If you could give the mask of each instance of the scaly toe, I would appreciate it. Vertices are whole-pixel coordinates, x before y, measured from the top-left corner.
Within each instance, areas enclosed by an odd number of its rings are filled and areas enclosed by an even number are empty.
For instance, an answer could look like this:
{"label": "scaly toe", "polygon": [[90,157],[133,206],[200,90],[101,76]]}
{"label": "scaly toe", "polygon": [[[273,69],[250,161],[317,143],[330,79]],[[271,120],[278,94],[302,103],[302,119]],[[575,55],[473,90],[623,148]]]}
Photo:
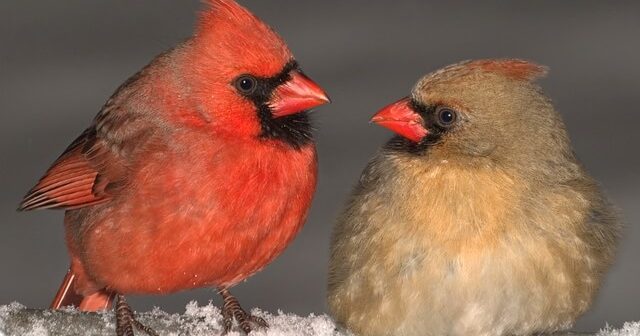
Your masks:
{"label": "scaly toe", "polygon": [[267,322],[262,318],[257,316],[251,315],[248,317],[249,321],[250,321],[255,324],[261,328],[268,328],[269,326]]}
{"label": "scaly toe", "polygon": [[150,336],[159,336],[157,332],[151,328],[134,319],[132,322],[133,326],[137,329],[145,333]]}

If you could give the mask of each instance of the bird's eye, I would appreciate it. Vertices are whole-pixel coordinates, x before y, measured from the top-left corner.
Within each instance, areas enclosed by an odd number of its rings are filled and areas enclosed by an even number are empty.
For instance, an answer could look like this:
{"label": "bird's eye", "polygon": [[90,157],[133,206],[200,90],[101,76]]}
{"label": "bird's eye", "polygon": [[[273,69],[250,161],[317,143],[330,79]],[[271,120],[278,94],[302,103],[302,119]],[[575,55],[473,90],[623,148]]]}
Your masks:
{"label": "bird's eye", "polygon": [[243,75],[237,79],[235,85],[238,91],[243,94],[245,95],[249,95],[254,93],[258,85],[257,80],[255,77],[248,75]]}
{"label": "bird's eye", "polygon": [[455,124],[458,118],[458,113],[454,110],[450,108],[446,107],[438,107],[436,110],[436,122],[440,127],[445,128],[449,128]]}

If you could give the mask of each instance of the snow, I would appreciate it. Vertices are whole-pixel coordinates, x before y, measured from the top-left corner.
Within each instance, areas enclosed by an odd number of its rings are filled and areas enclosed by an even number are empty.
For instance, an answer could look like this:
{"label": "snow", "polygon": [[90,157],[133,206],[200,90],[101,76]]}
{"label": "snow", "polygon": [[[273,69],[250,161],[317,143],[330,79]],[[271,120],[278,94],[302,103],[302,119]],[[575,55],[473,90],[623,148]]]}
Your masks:
{"label": "snow", "polygon": [[[18,303],[14,303],[4,306],[0,306],[0,336],[45,336],[62,335],[66,336],[85,335],[115,335],[115,320],[112,312],[96,313],[82,313],[74,309],[67,309],[60,311],[38,310],[30,309]],[[222,334],[222,318],[220,309],[211,303],[201,306],[194,302],[187,304],[185,314],[168,314],[157,308],[150,312],[136,314],[140,321],[153,328],[164,336],[210,336]],[[302,317],[292,314],[287,314],[280,311],[274,314],[255,309],[251,312],[265,319],[270,325],[270,329],[253,331],[250,336],[353,336],[339,329],[328,315],[310,315],[306,317]],[[604,336],[640,336],[640,322],[628,322],[620,329],[614,329],[607,326],[598,333],[591,335]],[[235,327],[227,336],[240,336],[244,335]]]}
{"label": "snow", "polygon": [[[93,335],[115,335],[115,320],[112,312],[96,313],[82,313],[74,309],[67,309],[60,311],[38,310],[28,309],[17,302],[6,306],[0,306],[0,336],[14,336]],[[138,319],[145,324],[153,328],[164,336],[204,336],[221,335],[223,330],[222,323],[222,316],[219,308],[210,303],[201,307],[195,302],[191,302],[186,307],[185,313],[181,315],[166,313],[157,308],[150,312],[137,314]],[[328,315],[310,315],[306,317],[302,317],[292,314],[286,314],[280,311],[276,314],[271,314],[255,308],[251,313],[265,319],[271,328],[253,331],[250,336],[350,336],[339,329]],[[239,336],[244,335],[236,326],[227,336]]]}
{"label": "snow", "polygon": [[620,329],[614,329],[608,326],[606,327],[598,333],[598,336],[640,336],[640,322],[628,322]]}

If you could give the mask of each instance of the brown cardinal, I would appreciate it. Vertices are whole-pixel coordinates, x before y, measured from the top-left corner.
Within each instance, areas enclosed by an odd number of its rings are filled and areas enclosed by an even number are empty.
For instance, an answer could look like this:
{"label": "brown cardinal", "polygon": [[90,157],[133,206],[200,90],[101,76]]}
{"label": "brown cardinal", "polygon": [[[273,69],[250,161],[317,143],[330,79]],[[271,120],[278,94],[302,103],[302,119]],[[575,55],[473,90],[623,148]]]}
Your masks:
{"label": "brown cardinal", "polygon": [[567,329],[588,309],[614,254],[619,226],[610,206],[594,181],[583,169],[573,153],[563,122],[534,80],[545,74],[545,68],[522,60],[479,60],[456,64],[430,74],[420,80],[409,97],[387,107],[374,116],[372,121],[397,133],[368,165],[335,228],[332,241],[328,298],[331,312],[338,321],[359,335],[526,335]]}
{"label": "brown cardinal", "polygon": [[228,289],[263,268],[283,251],[304,223],[316,185],[316,153],[307,111],[329,101],[322,89],[303,74],[284,42],[263,22],[232,0],[210,0],[192,38],[158,57],[124,83],[106,103],[91,125],[65,151],[24,199],[20,208],[26,210],[54,208],[67,210],[65,217],[66,238],[71,258],[71,268],[53,304],[53,308],[74,304],[85,310],[105,309],[116,297],[117,335],[131,335],[134,328],[153,332],[136,322],[124,299],[124,294],[165,294],[204,286],[217,288],[224,299],[225,328],[229,331],[234,317],[245,332],[265,322],[245,313]]}

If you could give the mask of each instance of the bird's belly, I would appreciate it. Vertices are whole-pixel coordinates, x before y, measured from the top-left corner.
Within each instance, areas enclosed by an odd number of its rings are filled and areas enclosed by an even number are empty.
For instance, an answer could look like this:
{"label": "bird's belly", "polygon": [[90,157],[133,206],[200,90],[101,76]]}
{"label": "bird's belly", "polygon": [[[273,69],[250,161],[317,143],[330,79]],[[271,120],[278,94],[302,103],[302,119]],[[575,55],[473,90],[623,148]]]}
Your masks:
{"label": "bird's belly", "polygon": [[137,194],[122,200],[120,204],[106,206],[104,211],[94,209],[90,215],[84,216],[85,223],[81,224],[80,242],[82,253],[80,258],[86,271],[95,281],[92,287],[103,286],[120,293],[168,293],[205,286],[220,287],[232,286],[261,269],[281,253],[298,232],[305,220],[315,186],[315,174],[298,174],[299,178],[276,178],[264,182],[256,181],[250,186],[244,183],[236,185],[214,181],[210,185],[193,183],[160,193]]}
{"label": "bird's belly", "polygon": [[135,223],[139,227],[129,228],[133,225],[100,225],[95,227],[87,247],[87,255],[83,262],[89,273],[100,283],[120,293],[168,293],[186,289],[208,286],[230,286],[246,278],[259,270],[281,253],[298,231],[304,220],[306,210],[299,207],[273,212],[268,221],[254,222],[249,216],[230,222],[223,219],[205,222],[186,218],[175,218],[170,222],[165,222],[165,227],[157,227],[151,223]]}
{"label": "bird's belly", "polygon": [[[342,321],[361,334],[372,335],[387,335],[389,330],[395,330],[394,335],[524,335],[534,332],[553,331],[569,328],[576,317],[586,310],[592,298],[593,290],[586,288],[584,282],[596,275],[585,273],[587,268],[574,262],[571,266],[562,255],[554,255],[549,251],[538,251],[537,255],[517,254],[517,248],[472,253],[453,256],[435,252],[419,256],[412,254],[391,258],[387,255],[368,255],[369,260],[398,260],[385,263],[375,262],[362,267],[332,293],[333,309]],[[406,251],[419,251],[422,249],[408,247]],[[575,270],[583,267],[583,272]]]}

